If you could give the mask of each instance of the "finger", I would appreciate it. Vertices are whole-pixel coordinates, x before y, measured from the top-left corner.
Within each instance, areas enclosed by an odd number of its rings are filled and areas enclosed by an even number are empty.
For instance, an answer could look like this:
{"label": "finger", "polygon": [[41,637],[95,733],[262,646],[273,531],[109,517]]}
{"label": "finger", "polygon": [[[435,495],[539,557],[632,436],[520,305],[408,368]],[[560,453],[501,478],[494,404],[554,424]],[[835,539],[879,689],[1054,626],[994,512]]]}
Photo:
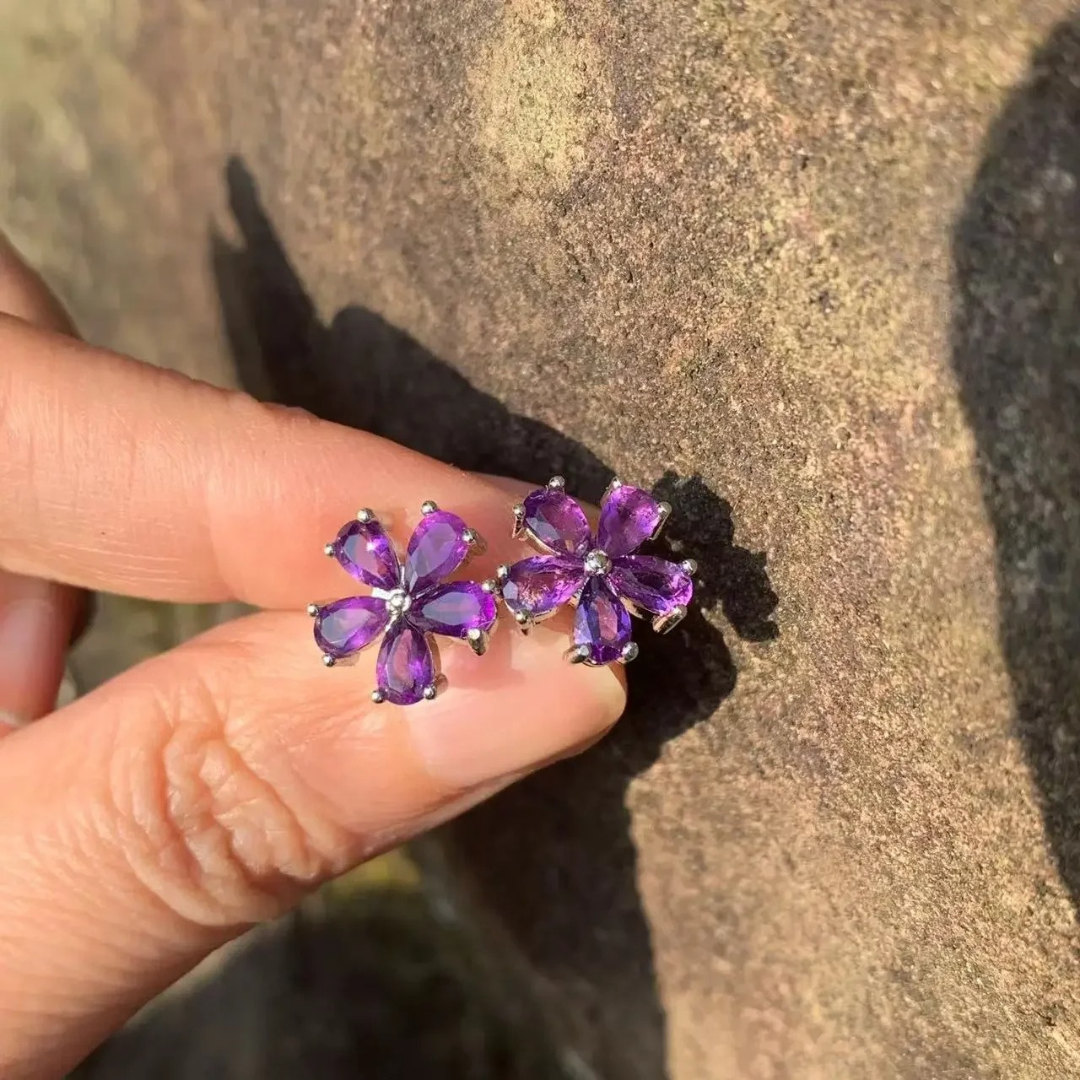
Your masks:
{"label": "finger", "polygon": [[[54,707],[63,673],[63,658],[77,620],[85,609],[84,597],[72,589],[42,579],[10,574],[0,569],[0,737],[27,722],[38,718]],[[65,309],[39,276],[28,267],[10,243],[0,233],[0,312],[60,333],[75,334],[74,327]]]}
{"label": "finger", "polygon": [[0,417],[0,566],[93,588],[171,600],[212,601],[235,598],[263,607],[295,607],[340,587],[340,570],[311,557],[361,505],[392,513],[400,521],[427,498],[452,508],[488,538],[508,532],[509,507],[484,481],[373,436],[316,420],[309,415],[259,403],[245,395],[218,389],[0,317]]}
{"label": "finger", "polygon": [[0,862],[6,878],[0,901],[0,1074],[9,1079],[60,1075],[147,998],[231,935],[293,903],[300,892],[475,802],[532,768],[594,739],[617,719],[625,701],[620,683],[610,671],[569,666],[562,659],[567,629],[541,626],[527,640],[508,628],[495,635],[483,661],[464,647],[442,650],[451,690],[434,701],[403,709],[368,702],[373,660],[309,676],[314,655],[298,645],[311,633],[304,615],[265,613],[222,627],[138,668],[49,718],[8,738],[0,755]]}

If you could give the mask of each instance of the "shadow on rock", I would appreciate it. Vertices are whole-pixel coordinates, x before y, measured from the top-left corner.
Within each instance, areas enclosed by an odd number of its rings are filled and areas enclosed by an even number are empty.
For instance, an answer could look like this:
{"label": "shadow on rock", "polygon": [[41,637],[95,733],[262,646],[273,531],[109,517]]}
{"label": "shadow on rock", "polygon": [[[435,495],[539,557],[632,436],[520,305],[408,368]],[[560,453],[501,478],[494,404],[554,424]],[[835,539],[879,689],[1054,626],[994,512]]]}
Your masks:
{"label": "shadow on rock", "polygon": [[981,165],[955,227],[953,246],[956,281],[953,360],[964,407],[976,438],[984,499],[995,532],[1001,637],[1015,698],[1018,729],[1040,797],[1047,835],[1063,880],[1080,912],[1080,186],[1080,16],[1059,25],[1036,56],[1026,81],[1014,92],[986,138]]}
{"label": "shadow on rock", "polygon": [[[641,655],[630,669],[631,702],[628,714],[607,739],[587,754],[544,771],[470,814],[452,830],[450,846],[531,963],[558,986],[559,1034],[579,1046],[602,1075],[658,1079],[666,1075],[663,1010],[655,984],[649,929],[636,887],[636,862],[625,798],[628,782],[656,760],[664,743],[711,716],[736,683],[735,669],[722,635],[696,610],[665,638],[640,632]],[[212,253],[224,318],[241,380],[253,392],[377,434],[465,469],[503,473],[540,483],[556,472],[566,477],[569,490],[596,503],[612,475],[611,469],[580,443],[541,423],[513,414],[376,312],[356,304],[339,312],[328,327],[321,322],[262,209],[253,180],[242,163],[234,159],[226,170],[231,203],[243,242],[237,248],[214,236]],[[762,557],[736,546],[730,506],[698,478],[666,474],[657,491],[677,507],[663,544],[672,552],[699,560],[701,607],[720,608],[739,634],[763,641],[778,633],[770,617],[777,603]],[[618,1046],[591,1045],[602,1031],[621,1033]]]}

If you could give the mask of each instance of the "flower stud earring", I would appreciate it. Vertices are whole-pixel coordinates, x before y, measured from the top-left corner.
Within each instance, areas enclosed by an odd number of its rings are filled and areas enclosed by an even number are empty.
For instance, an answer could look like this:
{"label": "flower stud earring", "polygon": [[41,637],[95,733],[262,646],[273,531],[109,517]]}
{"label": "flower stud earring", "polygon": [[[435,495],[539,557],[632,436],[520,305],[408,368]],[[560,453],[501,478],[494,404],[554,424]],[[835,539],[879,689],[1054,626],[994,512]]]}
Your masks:
{"label": "flower stud earring", "polygon": [[454,514],[439,510],[433,501],[421,505],[422,516],[409,541],[404,564],[372,510],[362,509],[323,550],[354,578],[372,588],[371,596],[350,596],[324,605],[310,604],[307,611],[315,620],[314,635],[327,667],[351,657],[383,635],[376,666],[377,687],[371,694],[373,702],[407,705],[434,698],[447,681],[438,672],[433,634],[466,641],[477,655],[483,655],[497,615],[493,582],[444,581],[484,546],[479,536]]}
{"label": "flower stud earring", "polygon": [[582,507],[564,491],[564,479],[555,476],[545,487],[531,492],[515,509],[514,537],[525,535],[542,553],[498,569],[498,586],[503,600],[524,632],[568,602],[576,606],[571,649],[566,654],[572,662],[597,666],[634,660],[639,648],[632,640],[631,613],[640,617],[651,614],[653,629],[662,633],[670,630],[685,617],[692,595],[696,563],[689,559],[679,563],[637,552],[642,544],[658,535],[673,508],[643,490],[613,480],[604,495],[595,538]]}

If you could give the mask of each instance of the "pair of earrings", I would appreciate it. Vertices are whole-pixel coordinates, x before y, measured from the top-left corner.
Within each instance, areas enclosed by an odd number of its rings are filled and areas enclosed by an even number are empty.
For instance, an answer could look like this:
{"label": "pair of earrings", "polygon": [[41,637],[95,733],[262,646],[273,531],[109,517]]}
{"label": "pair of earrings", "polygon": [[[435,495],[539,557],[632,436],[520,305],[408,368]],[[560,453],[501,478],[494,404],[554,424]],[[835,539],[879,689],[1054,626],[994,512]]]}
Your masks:
{"label": "pair of earrings", "polygon": [[350,658],[382,636],[372,701],[408,705],[434,698],[447,683],[438,670],[435,635],[466,641],[477,655],[483,655],[497,619],[497,599],[501,599],[523,632],[569,602],[576,608],[568,661],[595,666],[629,662],[637,656],[629,615],[651,616],[654,630],[667,633],[685,616],[693,594],[694,560],[675,562],[637,552],[642,545],[658,535],[672,509],[643,490],[613,480],[604,495],[595,536],[579,503],[565,493],[563,479],[557,476],[515,506],[513,536],[529,540],[540,553],[498,568],[496,578],[484,582],[448,580],[469,558],[485,549],[481,537],[458,517],[426,501],[402,561],[373,511],[364,509],[323,549],[353,577],[371,588],[371,594],[307,607],[315,621],[314,636],[327,667]]}

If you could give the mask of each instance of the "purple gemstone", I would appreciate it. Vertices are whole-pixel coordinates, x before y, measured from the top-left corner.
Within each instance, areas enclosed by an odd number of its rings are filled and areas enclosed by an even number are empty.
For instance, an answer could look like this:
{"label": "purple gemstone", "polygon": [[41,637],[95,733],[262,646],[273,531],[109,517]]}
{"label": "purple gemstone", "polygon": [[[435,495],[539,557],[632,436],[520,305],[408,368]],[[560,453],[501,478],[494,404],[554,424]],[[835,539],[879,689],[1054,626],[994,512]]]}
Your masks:
{"label": "purple gemstone", "polygon": [[662,517],[659,502],[644,490],[623,484],[609,493],[602,506],[597,535],[598,546],[613,558],[631,553],[654,534],[661,523]]}
{"label": "purple gemstone", "polygon": [[584,565],[580,559],[557,555],[548,556],[538,555],[521,560],[510,567],[508,577],[502,587],[503,597],[511,612],[523,612],[533,618],[548,614],[569,600],[585,581]]}
{"label": "purple gemstone", "polygon": [[340,531],[333,545],[334,555],[345,570],[355,578],[372,587],[389,590],[398,586],[399,563],[393,544],[377,522],[365,523],[355,520],[346,524]]}
{"label": "purple gemstone", "polygon": [[383,641],[376,664],[376,674],[378,686],[385,694],[388,701],[400,705],[414,704],[422,700],[424,689],[435,682],[434,661],[426,639],[421,632],[403,619],[388,632]]}
{"label": "purple gemstone", "polygon": [[584,555],[591,545],[589,525],[584,512],[577,502],[560,490],[549,488],[543,488],[532,492],[524,500],[524,525],[537,541],[556,553]]}
{"label": "purple gemstone", "polygon": [[315,620],[314,633],[316,642],[323,653],[338,659],[346,657],[362,649],[372,642],[385,627],[387,620],[387,609],[384,601],[373,597],[353,597],[339,600],[320,608]]}
{"label": "purple gemstone", "polygon": [[495,622],[497,612],[494,598],[483,590],[477,582],[456,582],[438,586],[413,599],[408,618],[416,628],[422,631],[464,638],[472,628],[488,631]]}
{"label": "purple gemstone", "polygon": [[619,659],[624,647],[631,639],[631,619],[624,606],[602,578],[594,577],[589,580],[582,594],[575,616],[573,638],[575,645],[588,647],[590,661],[595,664],[607,664]]}
{"label": "purple gemstone", "polygon": [[409,541],[404,576],[405,586],[414,596],[436,584],[454,572],[465,560],[469,551],[469,545],[463,537],[468,528],[458,516],[444,511],[436,511],[424,516],[417,525]]}
{"label": "purple gemstone", "polygon": [[690,577],[678,564],[654,556],[630,555],[616,558],[607,580],[615,592],[642,610],[658,615],[666,615],[679,606],[687,607],[693,595],[693,583]]}

